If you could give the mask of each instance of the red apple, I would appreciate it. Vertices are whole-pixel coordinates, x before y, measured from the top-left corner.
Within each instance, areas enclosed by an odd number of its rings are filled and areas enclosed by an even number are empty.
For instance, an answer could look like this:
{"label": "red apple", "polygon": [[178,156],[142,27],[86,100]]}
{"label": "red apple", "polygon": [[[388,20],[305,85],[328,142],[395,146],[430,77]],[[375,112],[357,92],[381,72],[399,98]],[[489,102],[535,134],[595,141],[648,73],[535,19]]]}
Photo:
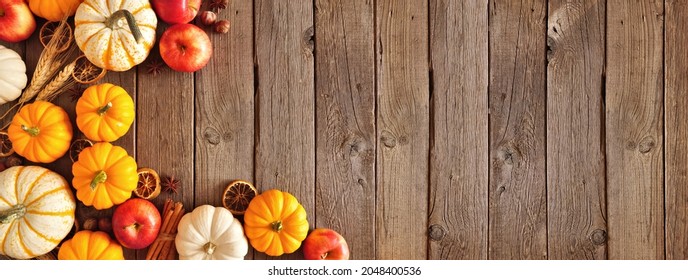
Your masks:
{"label": "red apple", "polygon": [[147,200],[138,198],[132,198],[119,205],[115,210],[112,217],[112,229],[116,238],[122,246],[131,249],[142,249],[152,244],[157,237],[161,226],[161,217],[159,212],[154,204]]}
{"label": "red apple", "polygon": [[0,0],[0,41],[3,41],[13,43],[19,42],[25,40],[30,37],[36,28],[36,23],[34,17],[27,4],[22,0]]}
{"label": "red apple", "polygon": [[186,23],[187,24],[176,24],[167,29],[162,35],[159,44],[160,53],[162,58],[171,69],[181,72],[194,72],[201,69],[206,66],[213,52],[212,44],[208,36],[205,31],[195,25]]}
{"label": "red apple", "polygon": [[188,23],[195,18],[199,11],[201,6],[201,0],[152,0],[152,6],[157,15],[165,22],[171,24],[184,23]]}
{"label": "red apple", "polygon": [[308,260],[348,260],[350,253],[347,243],[341,234],[331,229],[323,228],[319,228],[314,230],[304,239],[303,248],[304,258]]}

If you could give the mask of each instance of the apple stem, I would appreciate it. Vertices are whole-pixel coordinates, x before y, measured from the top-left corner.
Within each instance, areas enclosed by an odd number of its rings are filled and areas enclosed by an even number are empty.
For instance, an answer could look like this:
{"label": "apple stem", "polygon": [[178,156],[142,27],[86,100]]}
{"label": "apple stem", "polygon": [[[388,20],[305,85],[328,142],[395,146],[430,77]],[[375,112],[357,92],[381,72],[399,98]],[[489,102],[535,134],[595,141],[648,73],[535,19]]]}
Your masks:
{"label": "apple stem", "polygon": [[0,224],[8,224],[13,221],[17,219],[21,218],[25,215],[26,211],[26,207],[22,204],[18,204],[11,208],[3,211],[0,211]]}
{"label": "apple stem", "polygon": [[271,226],[272,230],[278,233],[282,230],[283,226],[281,221],[276,221],[272,223],[271,222]]}
{"label": "apple stem", "polygon": [[40,131],[41,130],[37,127],[32,127],[30,128],[25,125],[23,125],[22,124],[21,129],[26,132],[33,137],[35,137],[39,135]]}
{"label": "apple stem", "polygon": [[107,179],[107,173],[104,171],[102,170],[98,172],[92,181],[90,185],[91,189],[94,190],[95,190],[98,185],[99,184],[104,183]]}
{"label": "apple stem", "polygon": [[213,254],[217,247],[218,246],[210,242],[208,242],[203,247],[204,252],[209,255]]}
{"label": "apple stem", "polygon": [[103,116],[108,110],[112,108],[112,102],[108,102],[106,105],[98,109],[97,113],[101,116]]}
{"label": "apple stem", "polygon": [[135,40],[139,44],[143,36],[137,24],[134,15],[130,11],[122,9],[115,12],[111,14],[109,18],[106,18],[105,25],[111,29],[114,29],[116,23],[123,17],[125,18]]}

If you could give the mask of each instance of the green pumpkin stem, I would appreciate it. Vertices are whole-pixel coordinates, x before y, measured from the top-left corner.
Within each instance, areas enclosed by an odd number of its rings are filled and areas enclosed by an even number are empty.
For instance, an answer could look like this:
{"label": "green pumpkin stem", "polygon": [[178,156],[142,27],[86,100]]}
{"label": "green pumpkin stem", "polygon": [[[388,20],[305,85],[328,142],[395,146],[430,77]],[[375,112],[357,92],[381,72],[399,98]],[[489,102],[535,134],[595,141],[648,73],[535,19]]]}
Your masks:
{"label": "green pumpkin stem", "polygon": [[271,226],[272,230],[278,233],[283,229],[283,226],[281,221],[276,221],[272,223],[271,222]]}
{"label": "green pumpkin stem", "polygon": [[106,105],[98,109],[97,113],[101,116],[105,114],[108,110],[112,108],[112,102],[108,102]]}
{"label": "green pumpkin stem", "polygon": [[104,171],[102,170],[98,172],[92,181],[90,185],[91,189],[94,190],[95,190],[98,185],[105,182],[107,179],[107,173]]}
{"label": "green pumpkin stem", "polygon": [[137,43],[139,43],[143,37],[140,29],[137,24],[134,15],[130,11],[122,9],[115,12],[110,15],[105,22],[106,26],[111,29],[114,29],[116,23],[123,17],[125,18],[130,29]]}
{"label": "green pumpkin stem", "polygon": [[0,224],[8,224],[17,219],[21,218],[25,215],[26,211],[26,207],[22,204],[18,204],[11,208],[3,211],[0,211]]}
{"label": "green pumpkin stem", "polygon": [[37,127],[28,127],[25,125],[21,125],[21,129],[29,134],[30,136],[35,137],[39,135],[40,131],[41,130]]}

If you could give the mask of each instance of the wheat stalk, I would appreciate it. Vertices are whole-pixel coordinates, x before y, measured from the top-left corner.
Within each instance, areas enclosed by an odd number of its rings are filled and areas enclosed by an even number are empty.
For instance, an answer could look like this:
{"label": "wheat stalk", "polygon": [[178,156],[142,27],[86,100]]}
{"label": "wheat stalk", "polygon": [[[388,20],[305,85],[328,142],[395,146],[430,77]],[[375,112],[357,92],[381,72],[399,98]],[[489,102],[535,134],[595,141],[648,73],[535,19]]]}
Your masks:
{"label": "wheat stalk", "polygon": [[36,97],[36,100],[50,101],[60,93],[60,90],[72,85],[73,85],[74,81],[72,78],[76,64],[76,61],[75,61],[65,66],[63,70],[58,73],[52,80],[52,81],[45,86],[42,91],[40,91]]}

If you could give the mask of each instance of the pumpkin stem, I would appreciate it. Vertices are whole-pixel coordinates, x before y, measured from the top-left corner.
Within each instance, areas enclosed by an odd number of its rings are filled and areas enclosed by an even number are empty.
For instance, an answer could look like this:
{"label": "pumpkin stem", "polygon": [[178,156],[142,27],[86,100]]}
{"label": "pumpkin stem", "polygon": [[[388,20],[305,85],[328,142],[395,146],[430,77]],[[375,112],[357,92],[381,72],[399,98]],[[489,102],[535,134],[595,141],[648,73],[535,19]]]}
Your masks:
{"label": "pumpkin stem", "polygon": [[112,108],[112,102],[108,102],[106,105],[98,109],[97,113],[101,116],[105,114],[108,110]]}
{"label": "pumpkin stem", "polygon": [[271,224],[272,230],[278,233],[282,230],[283,226],[281,221],[276,221],[272,223]]}
{"label": "pumpkin stem", "polygon": [[208,242],[203,247],[204,252],[209,255],[213,254],[217,247],[218,246],[210,242]]}
{"label": "pumpkin stem", "polygon": [[32,127],[30,128],[25,125],[22,125],[21,128],[23,131],[27,132],[30,136],[35,137],[39,135],[40,131],[41,130],[37,127]]}
{"label": "pumpkin stem", "polygon": [[134,15],[130,11],[122,9],[115,12],[110,15],[105,22],[105,25],[111,29],[113,29],[118,21],[123,17],[125,18],[135,40],[138,44],[143,37],[139,28],[137,24]]}
{"label": "pumpkin stem", "polygon": [[98,172],[92,181],[90,185],[91,189],[94,190],[95,190],[98,185],[99,184],[104,183],[107,179],[107,173],[104,171],[102,170]]}
{"label": "pumpkin stem", "polygon": [[8,224],[17,219],[21,218],[25,215],[26,211],[26,207],[22,204],[18,204],[11,208],[3,211],[0,211],[0,224]]}

